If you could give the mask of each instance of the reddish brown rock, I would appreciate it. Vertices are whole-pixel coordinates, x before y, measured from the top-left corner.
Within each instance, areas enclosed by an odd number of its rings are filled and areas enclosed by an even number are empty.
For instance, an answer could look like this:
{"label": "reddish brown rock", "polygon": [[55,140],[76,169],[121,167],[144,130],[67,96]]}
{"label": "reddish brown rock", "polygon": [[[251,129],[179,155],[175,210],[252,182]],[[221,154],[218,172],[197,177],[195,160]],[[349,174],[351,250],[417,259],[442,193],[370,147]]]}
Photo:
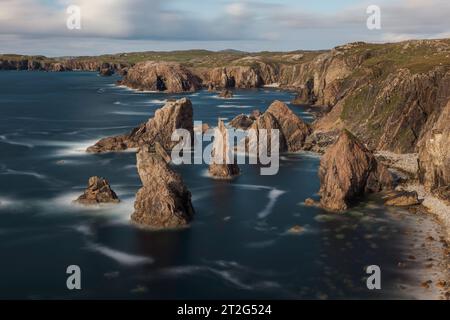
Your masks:
{"label": "reddish brown rock", "polygon": [[150,91],[159,91],[169,93],[179,93],[189,91],[195,91],[201,88],[201,80],[185,67],[177,63],[171,62],[162,62],[148,61],[138,63],[134,66],[128,69],[127,73],[121,84],[134,89]]}
{"label": "reddish brown rock", "polygon": [[327,210],[339,212],[347,210],[352,203],[360,196],[366,193],[373,192],[378,192],[384,189],[388,190],[392,188],[393,180],[391,175],[385,166],[377,162],[373,154],[363,145],[348,131],[344,130],[334,145],[328,148],[320,163],[319,174],[321,185],[320,191],[321,201],[321,206]]}
{"label": "reddish brown rock", "polygon": [[232,149],[229,142],[229,137],[228,132],[222,120],[219,120],[218,127],[215,132],[214,139],[211,155],[211,163],[209,167],[209,171],[210,175],[216,178],[223,179],[230,179],[240,174],[240,169],[236,163],[231,150]]}
{"label": "reddish brown rock", "polygon": [[421,183],[425,186],[426,190],[432,192],[440,198],[446,200],[450,201],[450,100],[446,105],[432,129],[425,137],[420,147],[419,160],[419,178]]}
{"label": "reddish brown rock", "polygon": [[137,153],[137,168],[143,186],[137,193],[134,207],[135,210],[131,217],[132,221],[143,226],[156,229],[184,227],[190,223],[194,216],[194,211],[191,200],[191,195],[184,183],[180,175],[173,171],[166,160],[157,152],[144,145]]}
{"label": "reddish brown rock", "polygon": [[253,120],[247,116],[243,114],[242,114],[240,115],[239,115],[232,120],[230,121],[229,125],[237,129],[247,130],[253,123]]}
{"label": "reddish brown rock", "polygon": [[302,120],[284,103],[280,101],[276,101],[271,104],[271,106],[267,109],[266,113],[269,113],[273,115],[277,121],[281,129],[281,132],[285,139],[287,144],[287,151],[292,152],[296,152],[302,150],[305,142],[306,138],[310,135],[311,131],[310,127]]}
{"label": "reddish brown rock", "polygon": [[421,202],[418,198],[418,196],[417,192],[409,192],[403,191],[401,192],[394,192],[390,194],[385,197],[385,205],[389,206],[404,207],[419,205]]}
{"label": "reddish brown rock", "polygon": [[85,205],[92,205],[110,203],[119,203],[120,201],[115,192],[111,188],[107,180],[96,176],[89,178],[88,186],[83,195],[73,202]]}
{"label": "reddish brown rock", "polygon": [[152,145],[156,142],[159,142],[163,148],[169,151],[179,142],[173,142],[171,138],[173,133],[177,129],[185,129],[190,132],[191,137],[193,137],[193,111],[191,101],[187,97],[179,100],[166,103],[166,105],[155,112],[155,116],[146,123],[139,126],[132,130],[129,134],[106,138],[99,141],[93,146],[88,148],[86,152],[97,153],[125,150],[129,148],[136,148],[142,145]]}

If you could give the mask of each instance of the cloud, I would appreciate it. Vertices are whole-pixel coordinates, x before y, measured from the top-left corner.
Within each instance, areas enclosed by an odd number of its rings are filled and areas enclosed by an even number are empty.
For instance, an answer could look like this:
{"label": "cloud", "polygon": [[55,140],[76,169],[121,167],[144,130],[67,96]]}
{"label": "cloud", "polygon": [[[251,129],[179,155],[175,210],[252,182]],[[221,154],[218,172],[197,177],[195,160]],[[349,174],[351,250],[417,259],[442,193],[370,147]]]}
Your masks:
{"label": "cloud", "polygon": [[[350,41],[396,41],[413,38],[430,38],[446,36],[450,33],[450,0],[377,0],[381,8],[382,30],[371,31],[366,28],[367,6],[373,4],[373,0],[345,1],[350,7],[340,3],[299,0],[224,0],[204,3],[194,0],[0,0],[0,38],[2,42],[2,50],[15,51],[14,48],[28,48],[48,52],[65,44],[76,54],[94,52],[114,47],[120,49],[122,43],[122,51],[135,51],[139,49],[184,48],[195,45],[201,48],[215,48],[220,47],[253,50],[286,50],[327,48]],[[82,30],[67,30],[66,25],[66,8],[71,4],[80,5],[82,12]],[[105,42],[115,44],[105,47]]]}

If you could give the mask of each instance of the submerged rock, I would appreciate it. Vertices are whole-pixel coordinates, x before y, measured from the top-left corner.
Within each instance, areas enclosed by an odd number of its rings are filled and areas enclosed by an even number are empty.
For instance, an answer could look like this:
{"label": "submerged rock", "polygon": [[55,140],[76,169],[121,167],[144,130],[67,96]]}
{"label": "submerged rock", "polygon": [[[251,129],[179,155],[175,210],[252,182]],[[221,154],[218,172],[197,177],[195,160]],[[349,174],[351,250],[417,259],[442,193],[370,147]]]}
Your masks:
{"label": "submerged rock", "polygon": [[418,205],[422,202],[418,199],[418,195],[417,192],[409,192],[403,191],[401,192],[394,192],[390,194],[388,194],[385,198],[385,205],[389,206],[406,207],[411,206]]}
{"label": "submerged rock", "polygon": [[191,101],[187,97],[179,100],[166,103],[166,105],[156,111],[154,117],[150,119],[145,123],[134,129],[129,134],[105,138],[98,141],[95,145],[88,148],[86,152],[93,153],[98,153],[114,151],[121,151],[130,148],[137,148],[143,145],[152,145],[158,141],[164,149],[170,151],[178,142],[172,141],[171,137],[176,129],[184,129],[188,131],[193,138],[193,111]]}
{"label": "submerged rock", "polygon": [[147,146],[143,146],[137,153],[137,169],[143,185],[136,195],[135,210],[131,217],[132,221],[140,225],[156,229],[167,228],[174,228],[186,226],[192,221],[194,215],[194,211],[191,200],[191,195],[184,183],[180,175],[173,171],[166,160],[157,151],[153,150]]}
{"label": "submerged rock", "polygon": [[236,163],[230,148],[228,132],[222,120],[219,120],[218,127],[215,132],[213,145],[211,155],[211,163],[209,167],[209,171],[210,175],[216,178],[225,179],[230,179],[240,174],[240,169]]}
{"label": "submerged rock", "polygon": [[230,90],[226,89],[222,91],[221,91],[219,95],[219,97],[223,98],[228,99],[233,97],[233,92]]}
{"label": "submerged rock", "polygon": [[107,180],[100,177],[95,176],[90,178],[89,177],[88,187],[85,191],[83,195],[82,195],[77,199],[73,202],[85,205],[92,205],[108,203],[119,203],[120,201],[116,194],[111,188]]}
{"label": "submerged rock", "polygon": [[351,203],[364,194],[371,192],[378,192],[384,189],[391,189],[393,184],[393,179],[386,167],[377,161],[372,153],[363,145],[348,131],[344,130],[339,137],[335,144],[328,148],[320,163],[319,174],[321,184],[320,193],[321,199],[320,203],[322,207],[328,210],[338,212],[347,210]]}

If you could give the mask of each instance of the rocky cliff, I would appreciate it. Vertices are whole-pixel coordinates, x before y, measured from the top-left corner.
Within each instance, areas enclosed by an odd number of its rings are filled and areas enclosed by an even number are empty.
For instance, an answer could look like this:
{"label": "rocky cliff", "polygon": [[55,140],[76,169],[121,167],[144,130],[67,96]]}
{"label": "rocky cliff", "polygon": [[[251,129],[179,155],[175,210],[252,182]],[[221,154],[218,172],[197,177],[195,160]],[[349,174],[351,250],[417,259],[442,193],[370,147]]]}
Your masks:
{"label": "rocky cliff", "polygon": [[419,150],[419,178],[421,183],[425,186],[426,190],[431,192],[441,198],[450,202],[450,100],[440,114],[432,129],[427,132],[422,141]]}
{"label": "rocky cliff", "polygon": [[344,130],[339,137],[335,144],[328,148],[320,163],[319,174],[321,185],[319,193],[321,197],[320,205],[327,210],[339,212],[347,210],[358,198],[366,193],[373,192],[378,192],[384,189],[391,189],[393,182],[391,175],[385,166],[377,162],[373,154],[347,130]]}
{"label": "rocky cliff", "polygon": [[186,226],[192,221],[194,214],[194,210],[191,201],[191,195],[184,183],[180,175],[173,171],[161,155],[144,145],[137,154],[137,168],[143,186],[137,193],[134,207],[135,210],[131,217],[132,221],[142,226],[159,229],[164,228],[176,228]]}
{"label": "rocky cliff", "polygon": [[166,105],[156,111],[154,117],[148,120],[148,122],[137,127],[128,134],[105,138],[100,140],[94,145],[88,148],[86,152],[94,153],[98,153],[116,151],[122,151],[131,148],[136,148],[143,145],[152,145],[157,141],[165,150],[171,150],[178,142],[172,141],[172,135],[176,129],[184,129],[188,131],[193,138],[193,112],[191,100],[184,98],[179,100],[168,102]]}
{"label": "rocky cliff", "polygon": [[180,64],[172,62],[163,62],[147,61],[139,63],[128,69],[128,71],[121,84],[134,89],[149,91],[159,91],[169,93],[177,93],[189,91],[194,91],[201,88],[201,81],[189,70]]}

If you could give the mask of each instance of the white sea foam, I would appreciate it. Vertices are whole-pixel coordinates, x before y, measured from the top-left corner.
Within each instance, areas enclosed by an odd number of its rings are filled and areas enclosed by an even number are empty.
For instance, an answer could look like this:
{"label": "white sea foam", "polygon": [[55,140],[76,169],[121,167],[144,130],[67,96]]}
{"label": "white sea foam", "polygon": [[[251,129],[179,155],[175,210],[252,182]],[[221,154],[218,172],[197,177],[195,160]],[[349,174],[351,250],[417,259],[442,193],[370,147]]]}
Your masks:
{"label": "white sea foam", "polygon": [[112,259],[121,264],[128,266],[134,266],[146,264],[152,264],[154,261],[154,259],[150,257],[131,254],[114,249],[101,245],[93,243],[88,244],[88,249],[94,251],[98,252]]}
{"label": "white sea foam", "polygon": [[7,144],[21,146],[29,148],[33,148],[34,146],[32,144],[24,142],[15,141],[8,138],[4,135],[0,135],[0,142],[3,142]]}
{"label": "white sea foam", "polygon": [[269,200],[269,202],[265,208],[259,214],[258,212],[258,217],[261,219],[266,218],[271,213],[274,206],[277,200],[282,194],[286,193],[286,192],[281,190],[275,189],[274,189],[270,191],[268,196]]}
{"label": "white sea foam", "polygon": [[8,169],[6,169],[2,172],[0,172],[0,175],[21,175],[30,176],[34,177],[38,179],[47,179],[47,176],[38,173],[33,171],[23,171]]}

